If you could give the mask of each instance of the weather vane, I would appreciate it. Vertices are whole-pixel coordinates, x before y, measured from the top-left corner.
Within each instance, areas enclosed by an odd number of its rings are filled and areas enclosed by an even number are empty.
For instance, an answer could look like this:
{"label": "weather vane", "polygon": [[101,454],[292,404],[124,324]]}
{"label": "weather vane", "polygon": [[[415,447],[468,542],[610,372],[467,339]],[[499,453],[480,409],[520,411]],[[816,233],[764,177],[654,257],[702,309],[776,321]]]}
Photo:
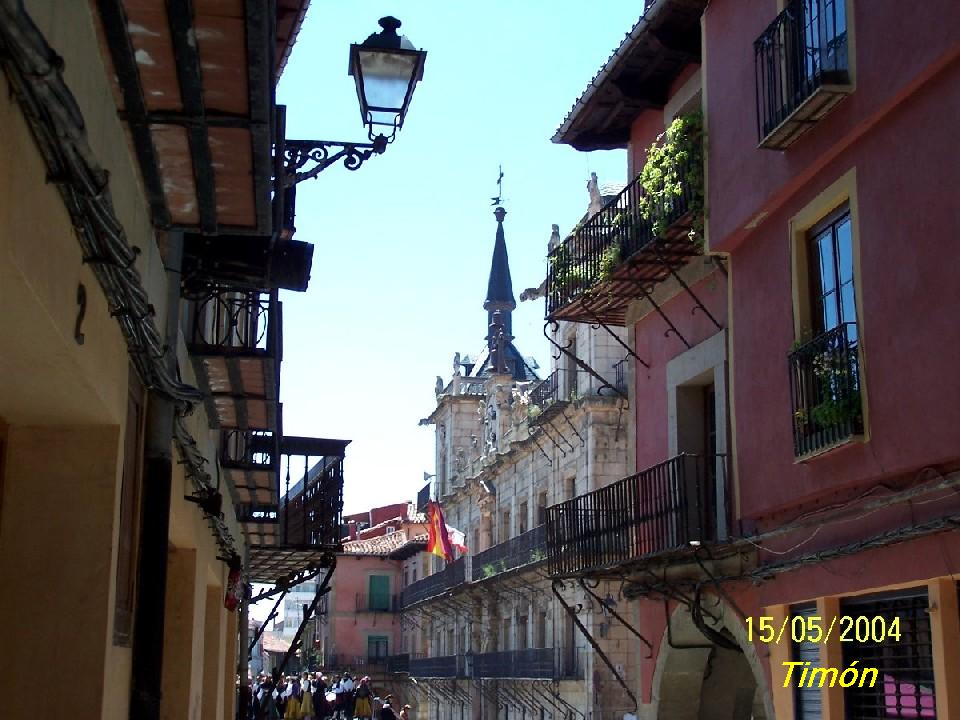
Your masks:
{"label": "weather vane", "polygon": [[493,206],[499,206],[502,202],[502,182],[504,175],[502,168],[502,164],[499,167],[499,174],[497,182],[498,188],[498,195],[491,198]]}

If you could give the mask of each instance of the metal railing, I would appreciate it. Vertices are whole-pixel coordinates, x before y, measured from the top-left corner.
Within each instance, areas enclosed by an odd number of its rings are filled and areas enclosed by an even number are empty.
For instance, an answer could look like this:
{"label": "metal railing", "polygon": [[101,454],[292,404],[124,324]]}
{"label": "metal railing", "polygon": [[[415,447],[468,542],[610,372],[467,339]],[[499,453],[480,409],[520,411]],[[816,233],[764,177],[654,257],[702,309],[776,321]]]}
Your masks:
{"label": "metal railing", "polygon": [[558,369],[554,371],[542,381],[533,387],[529,394],[529,408],[535,407],[542,411],[548,406],[556,402],[561,399],[566,400],[560,397],[560,388],[562,371]]}
{"label": "metal railing", "polygon": [[[640,200],[644,193],[639,175],[631,182],[610,202],[589,218],[559,245],[548,253],[547,298],[547,316],[570,303],[587,290],[609,279],[612,272],[636,253],[648,247],[658,237],[654,227],[658,224],[667,229],[687,213],[696,190],[691,181],[695,175],[692,164],[683,170],[680,196],[665,195],[654,213],[656,219],[642,217]],[[702,171],[695,174],[702,179]]]}
{"label": "metal railing", "polygon": [[546,532],[544,524],[474,555],[472,563],[472,580],[476,582],[527,565],[539,562],[546,559]]}
{"label": "metal railing", "polygon": [[399,611],[400,603],[400,598],[398,594],[370,595],[367,593],[357,593],[355,598],[356,602],[355,608],[357,612],[395,612]]}
{"label": "metal railing", "polygon": [[341,536],[340,531],[343,501],[343,459],[335,456],[323,459],[323,464],[315,474],[311,472],[311,477],[304,491],[297,494],[292,498],[287,497],[282,501],[281,516],[284,544],[295,545],[340,547]]}
{"label": "metal railing", "polygon": [[402,654],[387,656],[386,665],[387,672],[396,673],[409,673],[410,667],[411,657],[409,653],[404,653]]}
{"label": "metal railing", "polygon": [[363,668],[387,666],[389,662],[389,656],[354,655],[344,654],[328,654],[321,657],[321,665],[324,670],[345,671],[359,668]]}
{"label": "metal railing", "polygon": [[401,607],[405,608],[424,599],[435,596],[462,584],[466,581],[466,558],[462,557],[447,565],[443,570],[411,584],[402,591],[401,598]]}
{"label": "metal railing", "polygon": [[844,0],[789,0],[783,10],[754,43],[758,133],[761,141],[768,137],[824,85],[840,85],[849,83],[848,51]]}
{"label": "metal railing", "polygon": [[231,352],[270,352],[272,348],[271,332],[275,314],[274,307],[270,294],[215,285],[206,295],[193,301],[192,318],[189,344],[202,351]]}
{"label": "metal railing", "polygon": [[680,455],[597,490],[548,508],[546,527],[549,574],[560,576],[578,576],[587,571],[611,567],[687,546],[693,542],[713,542],[726,538],[729,526],[727,507],[727,455]]}
{"label": "metal railing", "polygon": [[492,652],[475,655],[473,659],[473,676],[477,678],[527,679],[553,679],[557,674],[557,651],[551,648],[532,648],[521,650]]}
{"label": "metal railing", "polygon": [[614,373],[614,386],[618,389],[623,391],[627,390],[626,375],[626,370],[628,366],[627,358],[624,358],[613,365]]}
{"label": "metal railing", "polygon": [[221,431],[220,461],[223,468],[231,468],[257,470],[270,470],[275,469],[275,459],[277,455],[277,436],[273,431],[232,429]]}
{"label": "metal railing", "polygon": [[799,457],[836,444],[852,436],[864,433],[859,366],[857,324],[844,323],[796,349],[789,354],[794,446],[794,455]]}
{"label": "metal railing", "polygon": [[455,678],[466,677],[466,663],[463,655],[448,655],[444,656],[412,658],[409,661],[409,673],[411,677],[420,678]]}

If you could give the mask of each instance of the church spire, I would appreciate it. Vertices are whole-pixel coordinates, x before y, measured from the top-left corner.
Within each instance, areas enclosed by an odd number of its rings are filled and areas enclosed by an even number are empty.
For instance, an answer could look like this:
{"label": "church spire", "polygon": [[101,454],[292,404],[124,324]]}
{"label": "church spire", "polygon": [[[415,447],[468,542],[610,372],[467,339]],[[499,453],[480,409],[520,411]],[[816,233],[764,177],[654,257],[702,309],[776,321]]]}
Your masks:
{"label": "church spire", "polygon": [[486,298],[482,306],[488,313],[488,327],[494,323],[494,313],[499,311],[499,320],[506,336],[512,340],[512,311],[517,307],[513,292],[507,251],[503,227],[503,222],[506,212],[502,207],[498,207],[493,211],[498,223]]}

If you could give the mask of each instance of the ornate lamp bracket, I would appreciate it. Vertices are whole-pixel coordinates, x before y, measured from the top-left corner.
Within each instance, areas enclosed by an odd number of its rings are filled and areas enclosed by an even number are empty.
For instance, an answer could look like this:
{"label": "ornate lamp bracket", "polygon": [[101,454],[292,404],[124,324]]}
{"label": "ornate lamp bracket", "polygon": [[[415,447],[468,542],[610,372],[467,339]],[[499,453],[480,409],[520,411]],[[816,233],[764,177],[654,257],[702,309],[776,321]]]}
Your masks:
{"label": "ornate lamp bracket", "polygon": [[382,154],[386,150],[389,140],[385,135],[378,135],[367,143],[314,140],[287,140],[284,145],[284,163],[286,171],[285,186],[289,187],[304,180],[316,177],[320,172],[342,160],[343,166],[350,170],[357,170],[370,156]]}

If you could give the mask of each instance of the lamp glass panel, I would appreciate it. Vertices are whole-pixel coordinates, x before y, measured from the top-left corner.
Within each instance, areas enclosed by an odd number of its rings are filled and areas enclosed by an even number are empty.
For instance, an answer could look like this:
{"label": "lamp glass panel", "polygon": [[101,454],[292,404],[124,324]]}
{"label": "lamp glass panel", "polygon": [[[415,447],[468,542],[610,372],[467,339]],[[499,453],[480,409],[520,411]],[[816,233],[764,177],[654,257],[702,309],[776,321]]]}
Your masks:
{"label": "lamp glass panel", "polygon": [[360,50],[358,54],[362,75],[364,96],[371,113],[373,122],[378,123],[392,124],[394,117],[402,112],[411,78],[416,70],[417,56],[412,54],[398,54],[377,50]]}

